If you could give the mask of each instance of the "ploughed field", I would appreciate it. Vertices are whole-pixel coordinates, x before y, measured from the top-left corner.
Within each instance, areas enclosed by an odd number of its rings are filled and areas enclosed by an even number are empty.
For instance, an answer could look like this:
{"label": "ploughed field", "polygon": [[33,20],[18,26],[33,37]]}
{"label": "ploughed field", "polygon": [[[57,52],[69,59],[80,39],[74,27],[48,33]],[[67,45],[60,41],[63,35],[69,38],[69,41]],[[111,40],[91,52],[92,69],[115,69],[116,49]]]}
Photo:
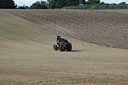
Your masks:
{"label": "ploughed field", "polygon": [[[115,41],[124,38],[121,36],[127,36],[127,29],[126,31],[127,23],[123,28],[119,30],[120,26],[125,23],[126,18],[122,18],[128,16],[126,12],[121,13],[104,11],[106,12],[98,11],[86,11],[64,10],[7,10],[0,10],[0,85],[128,85],[128,49],[123,49],[111,48],[93,44],[78,40],[73,38],[78,38],[82,40],[87,39],[94,41],[95,37],[101,42],[105,45],[100,39],[111,34],[111,37],[117,37],[112,39],[110,38],[108,39],[104,38],[103,41],[107,41],[111,40]],[[53,44],[55,44],[56,36],[61,34],[59,33],[66,34],[61,36],[67,39],[72,43],[73,47],[72,52],[62,52],[53,50]],[[112,26],[105,24],[100,24],[108,21],[102,13],[107,15],[108,14],[107,18],[111,18],[114,22],[113,18],[111,16],[119,18],[123,22],[114,21],[117,22],[118,27],[112,24],[113,28],[109,28]],[[92,19],[95,19],[100,15],[97,14],[101,14],[104,20],[99,24],[95,25],[89,23],[89,21],[92,23],[98,23],[100,20],[92,21]],[[7,12],[9,12],[18,16],[11,15]],[[101,34],[103,35],[101,38],[97,38]],[[92,17],[92,15],[96,15],[97,17]],[[79,16],[79,18],[73,17],[74,16]],[[81,20],[88,21],[87,23]],[[117,27],[118,31],[114,30]],[[95,41],[94,43],[100,44]],[[104,29],[106,31],[102,33]],[[103,34],[106,32],[109,34]],[[112,14],[117,14],[115,16]],[[64,36],[67,34],[69,36]],[[114,43],[119,43],[118,41]],[[46,30],[48,29],[53,31]],[[99,32],[102,34],[96,33]],[[120,15],[120,17],[116,16]],[[115,35],[119,33],[119,35]],[[121,45],[123,46],[127,44]],[[61,17],[64,16],[65,18]],[[79,24],[78,21],[76,21],[79,20]],[[121,44],[124,42],[120,43]]]}
{"label": "ploughed field", "polygon": [[17,16],[19,16],[25,19],[33,22],[39,24],[41,24],[44,28],[52,30],[55,32],[64,34],[77,39],[85,41],[91,43],[93,43],[105,46],[117,48],[121,48],[128,49],[128,11],[126,10],[115,10],[101,11],[79,10],[9,10],[7,11]]}

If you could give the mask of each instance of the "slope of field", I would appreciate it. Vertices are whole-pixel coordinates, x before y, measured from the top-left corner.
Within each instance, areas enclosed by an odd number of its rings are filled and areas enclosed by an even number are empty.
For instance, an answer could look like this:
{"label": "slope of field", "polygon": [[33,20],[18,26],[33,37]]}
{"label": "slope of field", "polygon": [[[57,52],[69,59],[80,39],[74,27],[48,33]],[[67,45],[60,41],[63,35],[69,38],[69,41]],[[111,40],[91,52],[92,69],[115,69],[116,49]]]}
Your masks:
{"label": "slope of field", "polygon": [[49,31],[45,29],[41,26],[27,21],[23,19],[0,11],[0,85],[128,85],[128,50],[109,48],[95,45],[83,42],[78,40],[63,36],[63,37],[67,38],[70,42],[72,42],[73,47],[73,51],[71,52],[64,52],[54,51],[52,47],[55,42],[56,37],[58,34]]}
{"label": "slope of field", "polygon": [[87,42],[93,43],[105,46],[117,48],[121,48],[128,49],[128,27],[128,12],[127,10],[119,11],[113,10],[115,11],[106,10],[108,11],[99,11],[81,10],[7,10],[7,12],[9,12],[13,14],[21,17],[27,20],[31,21],[35,23],[40,24],[44,27],[54,31],[57,31],[57,33],[61,33],[78,39],[83,40]]}

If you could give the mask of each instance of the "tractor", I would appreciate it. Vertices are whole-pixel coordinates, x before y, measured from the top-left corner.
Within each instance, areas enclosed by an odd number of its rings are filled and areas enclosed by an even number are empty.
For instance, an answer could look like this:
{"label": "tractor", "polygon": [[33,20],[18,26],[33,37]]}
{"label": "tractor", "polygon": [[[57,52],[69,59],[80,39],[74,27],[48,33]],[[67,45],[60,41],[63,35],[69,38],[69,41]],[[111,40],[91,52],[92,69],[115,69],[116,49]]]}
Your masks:
{"label": "tractor", "polygon": [[64,39],[59,36],[57,36],[56,44],[57,42],[56,46],[54,43],[53,47],[56,52],[58,50],[63,51],[71,51],[72,49],[72,45],[69,41],[68,43],[68,40]]}

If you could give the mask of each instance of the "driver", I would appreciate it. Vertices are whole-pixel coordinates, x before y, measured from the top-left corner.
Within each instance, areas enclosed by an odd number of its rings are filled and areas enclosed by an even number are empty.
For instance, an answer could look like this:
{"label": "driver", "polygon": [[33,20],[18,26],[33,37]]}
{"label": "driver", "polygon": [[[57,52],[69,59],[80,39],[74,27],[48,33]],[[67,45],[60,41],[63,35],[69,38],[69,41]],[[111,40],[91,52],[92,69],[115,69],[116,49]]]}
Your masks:
{"label": "driver", "polygon": [[58,46],[61,41],[62,40],[60,36],[58,34],[56,42]]}
{"label": "driver", "polygon": [[58,46],[60,43],[60,42],[64,42],[62,43],[67,42],[69,42],[67,40],[62,38],[58,35],[57,38],[57,39],[56,41]]}

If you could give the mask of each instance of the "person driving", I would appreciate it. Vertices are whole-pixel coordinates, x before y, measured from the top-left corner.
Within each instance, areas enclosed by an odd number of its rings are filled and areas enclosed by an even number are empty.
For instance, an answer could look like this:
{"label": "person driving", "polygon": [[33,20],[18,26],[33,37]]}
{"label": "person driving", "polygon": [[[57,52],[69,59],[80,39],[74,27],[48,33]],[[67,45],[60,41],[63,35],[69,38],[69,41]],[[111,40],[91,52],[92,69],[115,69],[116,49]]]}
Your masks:
{"label": "person driving", "polygon": [[56,43],[57,41],[58,46],[61,41],[61,38],[58,34],[57,38]]}

